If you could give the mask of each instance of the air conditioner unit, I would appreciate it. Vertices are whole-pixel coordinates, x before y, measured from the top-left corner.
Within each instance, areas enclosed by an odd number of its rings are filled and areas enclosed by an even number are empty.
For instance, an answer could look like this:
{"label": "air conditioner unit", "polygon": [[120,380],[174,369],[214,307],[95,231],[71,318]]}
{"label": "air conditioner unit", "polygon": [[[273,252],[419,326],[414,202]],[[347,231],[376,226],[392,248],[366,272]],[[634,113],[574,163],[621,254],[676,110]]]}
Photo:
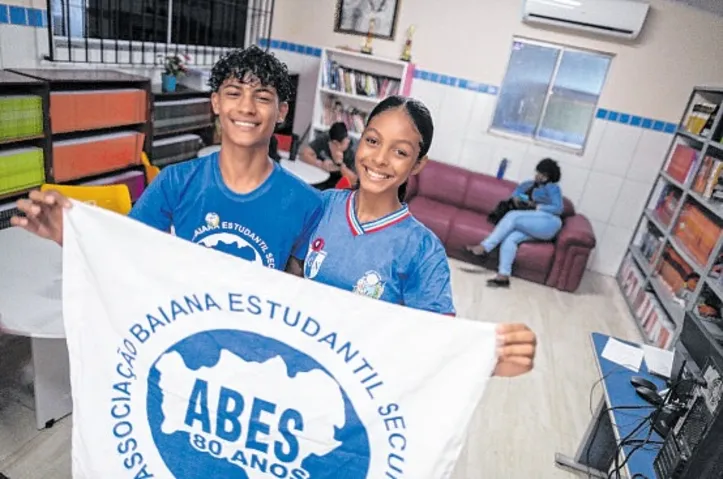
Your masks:
{"label": "air conditioner unit", "polygon": [[650,7],[648,3],[636,0],[524,0],[523,21],[532,24],[541,24],[574,29],[605,35],[633,39],[637,38],[642,29]]}

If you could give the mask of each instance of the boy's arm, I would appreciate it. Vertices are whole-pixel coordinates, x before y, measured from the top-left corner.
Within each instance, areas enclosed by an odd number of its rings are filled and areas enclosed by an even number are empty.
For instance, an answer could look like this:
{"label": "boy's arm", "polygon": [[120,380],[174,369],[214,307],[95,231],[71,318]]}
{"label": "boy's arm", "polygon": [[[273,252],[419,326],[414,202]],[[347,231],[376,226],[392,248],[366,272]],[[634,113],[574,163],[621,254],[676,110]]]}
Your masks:
{"label": "boy's arm", "polygon": [[129,214],[130,217],[145,224],[154,228],[169,233],[172,223],[173,210],[175,204],[171,178],[171,174],[172,168],[164,168],[159,174],[149,185],[135,204]]}

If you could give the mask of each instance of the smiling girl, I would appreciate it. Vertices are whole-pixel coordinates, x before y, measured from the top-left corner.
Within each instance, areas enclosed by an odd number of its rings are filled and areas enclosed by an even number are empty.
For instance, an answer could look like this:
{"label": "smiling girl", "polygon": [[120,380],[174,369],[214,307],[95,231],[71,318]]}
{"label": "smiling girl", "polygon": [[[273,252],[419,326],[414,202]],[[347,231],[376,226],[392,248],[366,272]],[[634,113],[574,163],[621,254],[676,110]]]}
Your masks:
{"label": "smiling girl", "polygon": [[[456,314],[452,298],[449,264],[442,244],[432,232],[412,216],[404,200],[408,178],[419,173],[425,166],[433,135],[433,123],[428,109],[419,101],[393,95],[380,102],[370,114],[355,156],[355,164],[359,180],[357,190],[328,190],[323,193],[324,212],[318,226],[311,236],[311,241],[304,265],[303,276],[313,280],[373,298],[414,308],[451,316]],[[536,348],[536,336],[527,326],[520,324],[502,324],[498,327],[499,361],[494,373],[499,376],[515,376],[531,370]]]}

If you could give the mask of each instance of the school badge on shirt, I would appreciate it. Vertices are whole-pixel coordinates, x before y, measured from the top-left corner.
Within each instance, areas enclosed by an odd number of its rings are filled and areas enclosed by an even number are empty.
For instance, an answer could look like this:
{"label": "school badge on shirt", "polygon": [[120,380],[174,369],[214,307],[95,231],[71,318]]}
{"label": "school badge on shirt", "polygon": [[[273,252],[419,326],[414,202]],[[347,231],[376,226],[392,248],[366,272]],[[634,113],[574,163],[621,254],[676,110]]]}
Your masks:
{"label": "school badge on shirt", "polygon": [[316,277],[327,255],[327,253],[323,250],[325,243],[323,238],[316,238],[312,243],[304,263],[305,273],[305,277],[312,279]]}
{"label": "school badge on shirt", "polygon": [[380,276],[376,271],[368,271],[364,276],[357,281],[354,287],[353,292],[357,294],[364,295],[378,300],[383,294],[385,285]]}

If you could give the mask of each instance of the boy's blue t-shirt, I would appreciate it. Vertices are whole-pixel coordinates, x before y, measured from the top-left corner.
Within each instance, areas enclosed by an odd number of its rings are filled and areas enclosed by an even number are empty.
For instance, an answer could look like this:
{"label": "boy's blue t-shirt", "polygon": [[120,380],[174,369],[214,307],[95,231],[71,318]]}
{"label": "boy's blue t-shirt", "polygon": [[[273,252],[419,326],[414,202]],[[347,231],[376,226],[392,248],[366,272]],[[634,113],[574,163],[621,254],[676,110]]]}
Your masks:
{"label": "boy's blue t-shirt", "polygon": [[440,241],[431,231],[410,215],[406,205],[396,212],[372,222],[361,224],[356,217],[355,202],[356,193],[345,190],[328,190],[322,193],[324,212],[320,222],[312,235],[304,267],[305,277],[322,283],[385,301],[404,305],[412,308],[450,315],[455,315],[450,282],[450,270],[446,254]]}
{"label": "boy's blue t-shirt", "polygon": [[321,216],[322,204],[320,193],[273,162],[273,170],[267,179],[253,191],[247,194],[238,194],[229,189],[223,180],[219,166],[219,153],[214,153],[207,156],[164,168],[149,186],[132,209],[131,217],[159,230],[169,231],[172,225],[177,236],[272,268],[284,270],[290,256],[303,260],[310,238]]}

